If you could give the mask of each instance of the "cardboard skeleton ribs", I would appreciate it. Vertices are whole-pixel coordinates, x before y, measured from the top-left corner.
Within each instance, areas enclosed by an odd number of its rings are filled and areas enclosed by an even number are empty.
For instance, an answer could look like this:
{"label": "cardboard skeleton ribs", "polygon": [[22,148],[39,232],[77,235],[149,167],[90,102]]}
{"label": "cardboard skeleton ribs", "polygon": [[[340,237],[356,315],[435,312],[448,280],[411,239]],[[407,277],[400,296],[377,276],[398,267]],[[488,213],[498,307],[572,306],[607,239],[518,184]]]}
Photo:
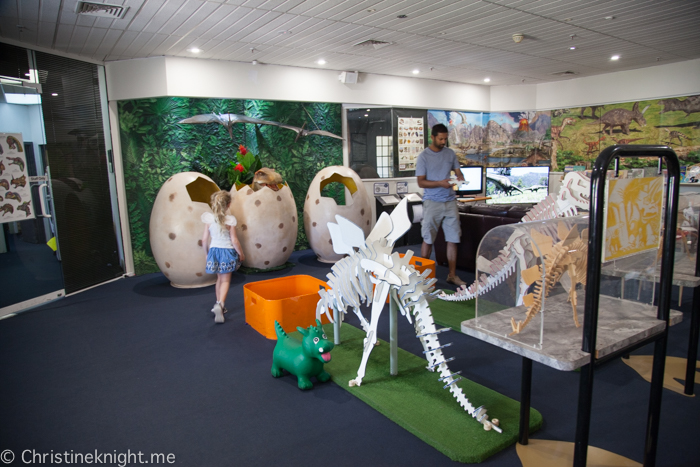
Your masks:
{"label": "cardboard skeleton ribs", "polygon": [[[409,251],[403,258],[397,253],[392,253],[394,244],[411,226],[407,213],[407,202],[404,198],[390,215],[383,213],[366,239],[361,229],[341,216],[336,216],[337,223],[328,223],[335,253],[348,255],[335,264],[328,275],[329,290],[320,290],[316,314],[318,320],[324,312],[333,323],[336,318],[341,320],[349,305],[358,317],[366,334],[361,362],[356,378],[348,382],[352,386],[361,386],[370,354],[377,341],[377,324],[390,294],[402,314],[413,324],[423,347],[429,370],[439,372],[439,380],[465,410],[488,430],[502,431],[498,426],[498,419],[489,420],[485,407],[475,407],[456,383],[461,379],[458,372],[452,374],[447,363],[455,358],[445,358],[442,349],[452,344],[441,345],[438,335],[450,328],[436,329],[427,299],[436,280],[427,278],[429,271],[419,274],[409,263],[413,253]],[[363,315],[360,309],[362,303],[371,304],[371,316],[369,322]]]}

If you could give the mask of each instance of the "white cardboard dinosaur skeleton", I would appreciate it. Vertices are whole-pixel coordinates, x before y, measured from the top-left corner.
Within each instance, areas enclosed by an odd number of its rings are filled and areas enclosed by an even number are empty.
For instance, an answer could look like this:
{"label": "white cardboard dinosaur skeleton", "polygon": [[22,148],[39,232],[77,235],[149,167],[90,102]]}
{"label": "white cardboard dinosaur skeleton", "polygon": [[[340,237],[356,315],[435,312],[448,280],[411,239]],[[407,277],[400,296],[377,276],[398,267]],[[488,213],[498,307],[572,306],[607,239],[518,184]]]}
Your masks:
{"label": "white cardboard dinosaur skeleton", "polygon": [[[530,268],[535,254],[530,245],[530,237],[521,231],[516,230],[495,259],[489,260],[482,256],[477,257],[477,270],[487,272],[476,279],[474,283],[469,286],[462,286],[452,296],[442,292],[436,296],[442,300],[453,301],[465,301],[470,300],[491,290],[510,276],[518,269],[523,272]],[[555,195],[550,195],[541,202],[531,208],[523,218],[521,223],[547,220],[559,217],[570,217],[578,215],[578,209],[589,210],[590,179],[582,172],[569,172],[565,177],[559,192]],[[532,281],[525,280],[530,276],[521,274],[516,305],[523,305]],[[513,334],[518,334],[540,308],[525,303],[534,313],[529,313],[525,321],[512,322]],[[559,235],[553,230],[550,237],[555,238]]]}
{"label": "white cardboard dinosaur skeleton", "polygon": [[[318,319],[325,313],[331,321],[341,318],[349,305],[358,317],[365,332],[363,355],[357,377],[349,382],[350,386],[361,386],[370,354],[377,341],[377,325],[389,294],[408,321],[413,323],[424,350],[424,354],[430,371],[438,371],[440,380],[464,409],[488,430],[493,429],[501,433],[497,419],[490,420],[484,407],[476,407],[470,402],[456,383],[461,379],[460,372],[452,373],[447,363],[455,358],[445,358],[441,350],[451,344],[441,345],[437,335],[450,328],[436,329],[426,297],[433,291],[434,279],[428,279],[429,270],[419,274],[409,262],[412,256],[411,250],[403,258],[397,253],[392,253],[393,245],[411,226],[406,210],[407,202],[405,198],[394,210],[390,216],[383,212],[372,231],[366,239],[361,229],[341,216],[336,216],[337,224],[328,223],[335,253],[348,255],[335,264],[328,275],[329,291],[321,290],[316,315]],[[371,304],[371,319],[367,322],[360,309],[362,303]],[[336,312],[329,314],[329,308]]]}

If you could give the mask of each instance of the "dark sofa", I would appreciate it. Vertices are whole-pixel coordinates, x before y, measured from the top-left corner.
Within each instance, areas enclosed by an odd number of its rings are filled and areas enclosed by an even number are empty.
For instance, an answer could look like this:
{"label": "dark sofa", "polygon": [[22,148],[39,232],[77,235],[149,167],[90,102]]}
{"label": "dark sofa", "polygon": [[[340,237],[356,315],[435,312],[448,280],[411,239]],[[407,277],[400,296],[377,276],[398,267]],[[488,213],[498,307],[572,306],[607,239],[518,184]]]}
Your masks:
{"label": "dark sofa", "polygon": [[[518,223],[533,205],[528,203],[507,205],[488,205],[480,203],[459,203],[461,227],[462,235],[458,250],[457,265],[458,269],[474,272],[479,244],[486,233],[495,227],[506,224]],[[434,245],[437,264],[447,265],[446,243],[442,229],[439,229]]]}

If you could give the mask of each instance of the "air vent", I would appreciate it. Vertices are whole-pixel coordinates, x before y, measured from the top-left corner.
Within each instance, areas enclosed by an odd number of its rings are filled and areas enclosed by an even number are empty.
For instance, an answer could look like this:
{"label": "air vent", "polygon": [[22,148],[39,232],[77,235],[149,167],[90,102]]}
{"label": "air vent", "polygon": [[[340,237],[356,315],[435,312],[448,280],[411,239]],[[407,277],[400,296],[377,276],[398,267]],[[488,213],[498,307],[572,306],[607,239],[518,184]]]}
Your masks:
{"label": "air vent", "polygon": [[116,19],[122,19],[125,15],[129,7],[126,7],[118,5],[112,5],[81,1],[77,2],[75,13],[89,16]]}
{"label": "air vent", "polygon": [[363,41],[356,44],[353,46],[368,47],[372,47],[375,49],[379,49],[387,46],[393,44],[392,42],[383,41],[370,39],[370,40]]}
{"label": "air vent", "polygon": [[552,73],[552,75],[559,76],[572,76],[577,74],[576,72],[570,71],[561,71],[563,72],[558,72]]}

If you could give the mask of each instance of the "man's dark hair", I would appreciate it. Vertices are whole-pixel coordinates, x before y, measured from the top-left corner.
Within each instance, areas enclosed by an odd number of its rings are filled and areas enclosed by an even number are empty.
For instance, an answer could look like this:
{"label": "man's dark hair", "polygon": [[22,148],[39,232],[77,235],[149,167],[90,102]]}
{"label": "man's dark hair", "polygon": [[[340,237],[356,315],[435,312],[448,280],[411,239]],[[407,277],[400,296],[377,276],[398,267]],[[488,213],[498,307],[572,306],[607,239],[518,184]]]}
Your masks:
{"label": "man's dark hair", "polygon": [[436,137],[438,134],[443,133],[448,133],[448,131],[447,127],[443,124],[440,123],[433,126],[431,132],[432,137]]}

